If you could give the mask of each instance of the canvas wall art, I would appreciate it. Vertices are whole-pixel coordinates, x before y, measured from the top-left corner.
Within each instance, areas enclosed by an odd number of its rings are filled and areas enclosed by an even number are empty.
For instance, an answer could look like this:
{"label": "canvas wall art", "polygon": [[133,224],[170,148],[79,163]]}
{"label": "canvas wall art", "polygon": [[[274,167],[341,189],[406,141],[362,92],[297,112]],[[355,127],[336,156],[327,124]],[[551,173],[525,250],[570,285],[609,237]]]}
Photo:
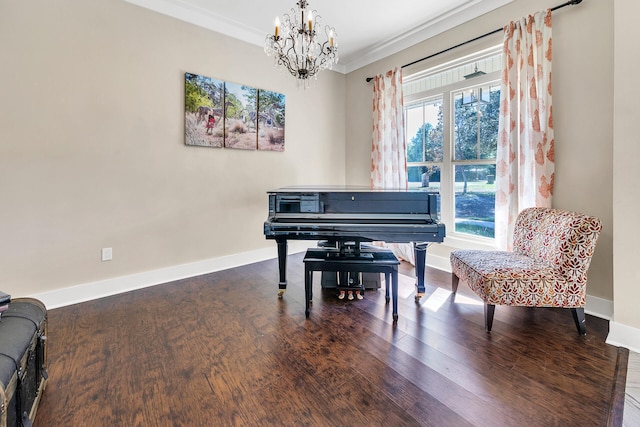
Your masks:
{"label": "canvas wall art", "polygon": [[185,144],[190,145],[214,147],[223,147],[224,141],[224,113],[223,109],[224,95],[224,81],[185,72]]}
{"label": "canvas wall art", "polygon": [[185,145],[252,150],[275,151],[284,151],[285,135],[285,96],[279,93],[185,72]]}
{"label": "canvas wall art", "polygon": [[279,93],[260,89],[258,92],[258,150],[284,151],[285,121],[285,96]]}
{"label": "canvas wall art", "polygon": [[247,149],[254,150],[257,146],[257,123],[255,115],[257,100],[257,89],[235,83],[225,82],[225,135],[224,146],[228,148]]}

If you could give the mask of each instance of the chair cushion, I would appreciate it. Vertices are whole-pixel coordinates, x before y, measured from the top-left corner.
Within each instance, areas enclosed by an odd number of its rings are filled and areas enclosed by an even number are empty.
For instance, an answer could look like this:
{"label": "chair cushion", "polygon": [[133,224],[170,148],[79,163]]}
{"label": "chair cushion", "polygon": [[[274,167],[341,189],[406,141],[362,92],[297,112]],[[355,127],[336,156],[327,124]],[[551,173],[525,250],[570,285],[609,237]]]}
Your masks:
{"label": "chair cushion", "polygon": [[574,212],[557,209],[543,208],[529,208],[524,210],[519,214],[515,226],[513,240],[513,251],[533,258],[540,262],[555,266],[562,275],[569,281],[586,287],[588,270],[602,226],[601,221],[594,217]]}
{"label": "chair cushion", "polygon": [[458,250],[451,253],[450,259],[453,273],[462,280],[479,296],[488,304],[520,306],[555,307],[571,308],[584,306],[586,297],[584,286],[569,283],[559,270],[548,264],[534,259],[525,255],[504,251]]}

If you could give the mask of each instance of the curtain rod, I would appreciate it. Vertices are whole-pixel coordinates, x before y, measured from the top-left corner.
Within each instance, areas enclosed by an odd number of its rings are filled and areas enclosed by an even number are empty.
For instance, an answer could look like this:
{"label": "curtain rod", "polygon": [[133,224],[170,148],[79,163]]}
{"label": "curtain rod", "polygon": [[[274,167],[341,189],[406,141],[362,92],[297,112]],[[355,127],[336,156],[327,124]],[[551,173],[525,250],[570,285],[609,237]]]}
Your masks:
{"label": "curtain rod", "polygon": [[[439,55],[462,46],[473,42],[504,30],[500,28],[466,41],[438,52],[404,65],[401,68],[407,67],[423,61]],[[554,7],[549,10],[554,11],[567,6],[580,4],[584,0],[571,0],[559,5]],[[374,78],[369,76],[365,81],[370,82]]]}

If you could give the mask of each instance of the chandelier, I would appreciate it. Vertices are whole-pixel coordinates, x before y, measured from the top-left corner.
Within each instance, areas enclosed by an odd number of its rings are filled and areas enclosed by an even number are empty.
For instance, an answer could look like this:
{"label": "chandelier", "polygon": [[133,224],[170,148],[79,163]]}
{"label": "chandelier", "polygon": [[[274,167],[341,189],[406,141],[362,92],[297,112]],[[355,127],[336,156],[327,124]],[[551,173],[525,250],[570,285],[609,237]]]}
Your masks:
{"label": "chandelier", "polygon": [[318,38],[318,32],[320,21],[316,11],[308,10],[308,2],[304,0],[296,1],[297,9],[292,8],[290,13],[283,14],[282,23],[278,17],[275,21],[275,30],[274,34],[267,35],[265,42],[265,51],[267,55],[274,57],[275,64],[288,72],[298,79],[298,85],[306,88],[311,77],[317,78],[317,74],[320,70],[329,69],[338,61],[337,44],[335,29],[325,25],[323,41]]}

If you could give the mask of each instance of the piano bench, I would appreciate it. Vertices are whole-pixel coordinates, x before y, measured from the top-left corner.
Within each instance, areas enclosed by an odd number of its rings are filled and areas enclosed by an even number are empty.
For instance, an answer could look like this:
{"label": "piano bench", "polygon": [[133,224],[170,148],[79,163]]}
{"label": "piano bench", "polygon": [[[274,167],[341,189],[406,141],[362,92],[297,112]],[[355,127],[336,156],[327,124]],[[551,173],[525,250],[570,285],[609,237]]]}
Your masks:
{"label": "piano bench", "polygon": [[[342,273],[323,271],[321,277],[321,284],[323,289],[332,288],[338,288],[345,291],[354,290],[360,291],[371,290],[377,290],[381,288],[381,280],[380,273],[367,273],[357,272],[358,276],[356,280],[361,286],[355,285],[346,287],[340,283],[349,283],[353,280],[350,273]],[[391,250],[383,246],[361,242],[347,242],[340,240],[325,240],[317,242],[317,247],[341,251],[341,247],[352,253],[359,251],[365,252],[378,251],[386,251],[391,252]]]}
{"label": "piano bench", "polygon": [[393,321],[396,322],[398,318],[397,308],[398,304],[398,267],[400,263],[391,251],[363,251],[358,254],[342,254],[330,249],[315,248],[307,250],[303,261],[305,265],[305,315],[307,319],[310,314],[310,306],[313,298],[312,285],[313,273],[317,271],[322,272],[338,272],[381,273],[385,274],[385,295],[387,303],[389,302],[389,283],[391,283],[391,294]]}

